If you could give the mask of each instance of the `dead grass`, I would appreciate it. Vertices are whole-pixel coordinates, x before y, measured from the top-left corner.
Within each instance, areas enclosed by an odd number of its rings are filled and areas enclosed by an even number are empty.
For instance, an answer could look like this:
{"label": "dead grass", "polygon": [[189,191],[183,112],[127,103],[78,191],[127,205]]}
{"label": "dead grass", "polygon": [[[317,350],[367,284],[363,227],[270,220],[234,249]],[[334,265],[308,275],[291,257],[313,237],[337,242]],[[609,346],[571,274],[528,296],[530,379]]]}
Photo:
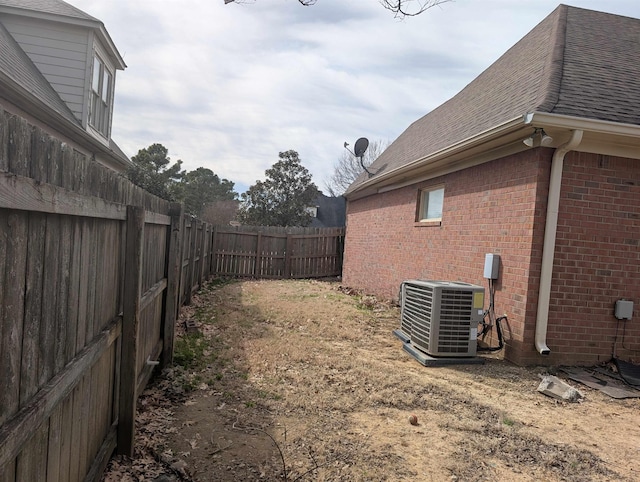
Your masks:
{"label": "dead grass", "polygon": [[[140,409],[144,415],[155,402],[162,422],[155,435],[145,425],[157,423],[145,415],[140,417],[135,460],[147,459],[148,464],[127,473],[127,460],[115,459],[105,480],[122,480],[110,476],[151,478],[163,473],[168,480],[228,481],[247,480],[380,481],[504,480],[517,481],[546,480],[582,481],[637,480],[639,476],[638,450],[640,439],[637,428],[638,400],[613,400],[585,387],[579,387],[588,396],[582,404],[565,404],[547,398],[536,391],[543,368],[520,368],[490,356],[484,365],[425,368],[405,354],[391,332],[398,326],[398,309],[330,282],[304,281],[245,281],[212,286],[203,291],[183,314],[196,322],[206,346],[199,345],[197,359],[164,374],[141,399]],[[415,413],[419,425],[410,425],[407,418]]]}

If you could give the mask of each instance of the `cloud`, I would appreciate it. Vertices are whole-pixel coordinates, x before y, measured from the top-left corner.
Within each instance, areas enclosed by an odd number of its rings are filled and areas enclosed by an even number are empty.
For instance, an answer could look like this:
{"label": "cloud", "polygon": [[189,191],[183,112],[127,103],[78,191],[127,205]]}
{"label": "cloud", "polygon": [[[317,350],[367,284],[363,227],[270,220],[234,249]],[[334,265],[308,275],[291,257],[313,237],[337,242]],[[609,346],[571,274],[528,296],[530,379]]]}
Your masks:
{"label": "cloud", "polygon": [[[342,155],[344,140],[352,144],[361,135],[373,140],[392,140],[414,121],[453,96],[558,6],[555,0],[469,0],[457,0],[432,9],[419,16],[399,21],[375,0],[319,0],[315,6],[303,7],[295,0],[258,0],[254,3],[225,5],[223,0],[110,0],[69,0],[73,5],[102,20],[129,67],[117,74],[113,137],[129,156],[157,141],[169,149],[171,159],[183,159],[185,169],[209,168],[221,177],[234,181],[240,192],[264,176],[264,171],[278,160],[278,152],[295,149],[320,188],[329,176],[334,162]],[[634,16],[638,9],[625,0],[610,0],[605,7],[597,0],[575,0],[573,5]]]}

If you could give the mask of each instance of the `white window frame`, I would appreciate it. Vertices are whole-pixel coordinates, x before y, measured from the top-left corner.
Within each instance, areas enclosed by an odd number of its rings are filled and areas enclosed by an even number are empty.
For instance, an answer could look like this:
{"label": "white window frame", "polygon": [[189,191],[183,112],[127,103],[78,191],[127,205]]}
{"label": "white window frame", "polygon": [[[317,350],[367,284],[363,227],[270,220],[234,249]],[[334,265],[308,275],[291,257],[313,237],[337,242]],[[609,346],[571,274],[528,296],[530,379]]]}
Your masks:
{"label": "white window frame", "polygon": [[313,218],[317,218],[318,208],[318,206],[308,206],[307,208],[306,206],[306,210]]}
{"label": "white window frame", "polygon": [[442,220],[442,215],[444,204],[444,186],[442,185],[421,189],[419,193],[419,203],[417,215],[417,222],[422,223],[440,223]]}
{"label": "white window frame", "polygon": [[106,138],[109,139],[111,115],[113,104],[113,97],[115,73],[97,52],[94,52],[91,76],[89,114],[89,122],[90,126]]}

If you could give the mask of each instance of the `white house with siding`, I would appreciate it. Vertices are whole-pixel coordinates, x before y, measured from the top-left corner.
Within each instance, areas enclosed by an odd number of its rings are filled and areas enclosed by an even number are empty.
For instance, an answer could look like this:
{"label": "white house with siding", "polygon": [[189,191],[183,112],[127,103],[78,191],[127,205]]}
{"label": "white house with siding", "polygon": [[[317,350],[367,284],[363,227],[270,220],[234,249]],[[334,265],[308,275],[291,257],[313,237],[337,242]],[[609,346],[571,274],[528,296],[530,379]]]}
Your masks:
{"label": "white house with siding", "polygon": [[53,135],[71,144],[77,149],[112,169],[123,171],[131,162],[111,138],[112,118],[116,71],[125,69],[126,65],[102,22],[61,0],[0,0],[0,105],[6,112],[20,115],[33,124],[41,126]]}

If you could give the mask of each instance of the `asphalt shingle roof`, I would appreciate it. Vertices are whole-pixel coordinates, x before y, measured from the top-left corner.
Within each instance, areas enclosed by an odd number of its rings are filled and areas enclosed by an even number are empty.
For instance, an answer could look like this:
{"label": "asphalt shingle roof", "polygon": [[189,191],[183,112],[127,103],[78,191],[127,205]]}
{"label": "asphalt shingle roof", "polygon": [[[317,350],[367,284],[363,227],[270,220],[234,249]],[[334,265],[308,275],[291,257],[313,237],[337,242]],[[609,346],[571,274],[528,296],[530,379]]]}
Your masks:
{"label": "asphalt shingle roof", "polygon": [[314,203],[317,207],[317,217],[312,219],[311,227],[344,227],[346,223],[346,200],[343,196],[331,197],[320,194],[314,201]]}
{"label": "asphalt shingle roof", "polygon": [[[533,112],[553,113],[593,119],[640,125],[640,20],[616,15],[561,5],[454,97],[412,124],[379,156],[370,169],[378,175],[404,166],[509,121]],[[352,192],[368,177],[362,174],[346,192]]]}
{"label": "asphalt shingle roof", "polygon": [[56,15],[59,15],[73,18],[92,21],[100,23],[98,19],[89,15],[73,6],[61,0],[0,0],[0,5],[2,6],[11,7]]}
{"label": "asphalt shingle roof", "polygon": [[640,125],[640,19],[619,16],[571,7],[567,7],[567,37],[565,45],[564,64],[558,102],[550,112],[588,118],[631,124]]}

